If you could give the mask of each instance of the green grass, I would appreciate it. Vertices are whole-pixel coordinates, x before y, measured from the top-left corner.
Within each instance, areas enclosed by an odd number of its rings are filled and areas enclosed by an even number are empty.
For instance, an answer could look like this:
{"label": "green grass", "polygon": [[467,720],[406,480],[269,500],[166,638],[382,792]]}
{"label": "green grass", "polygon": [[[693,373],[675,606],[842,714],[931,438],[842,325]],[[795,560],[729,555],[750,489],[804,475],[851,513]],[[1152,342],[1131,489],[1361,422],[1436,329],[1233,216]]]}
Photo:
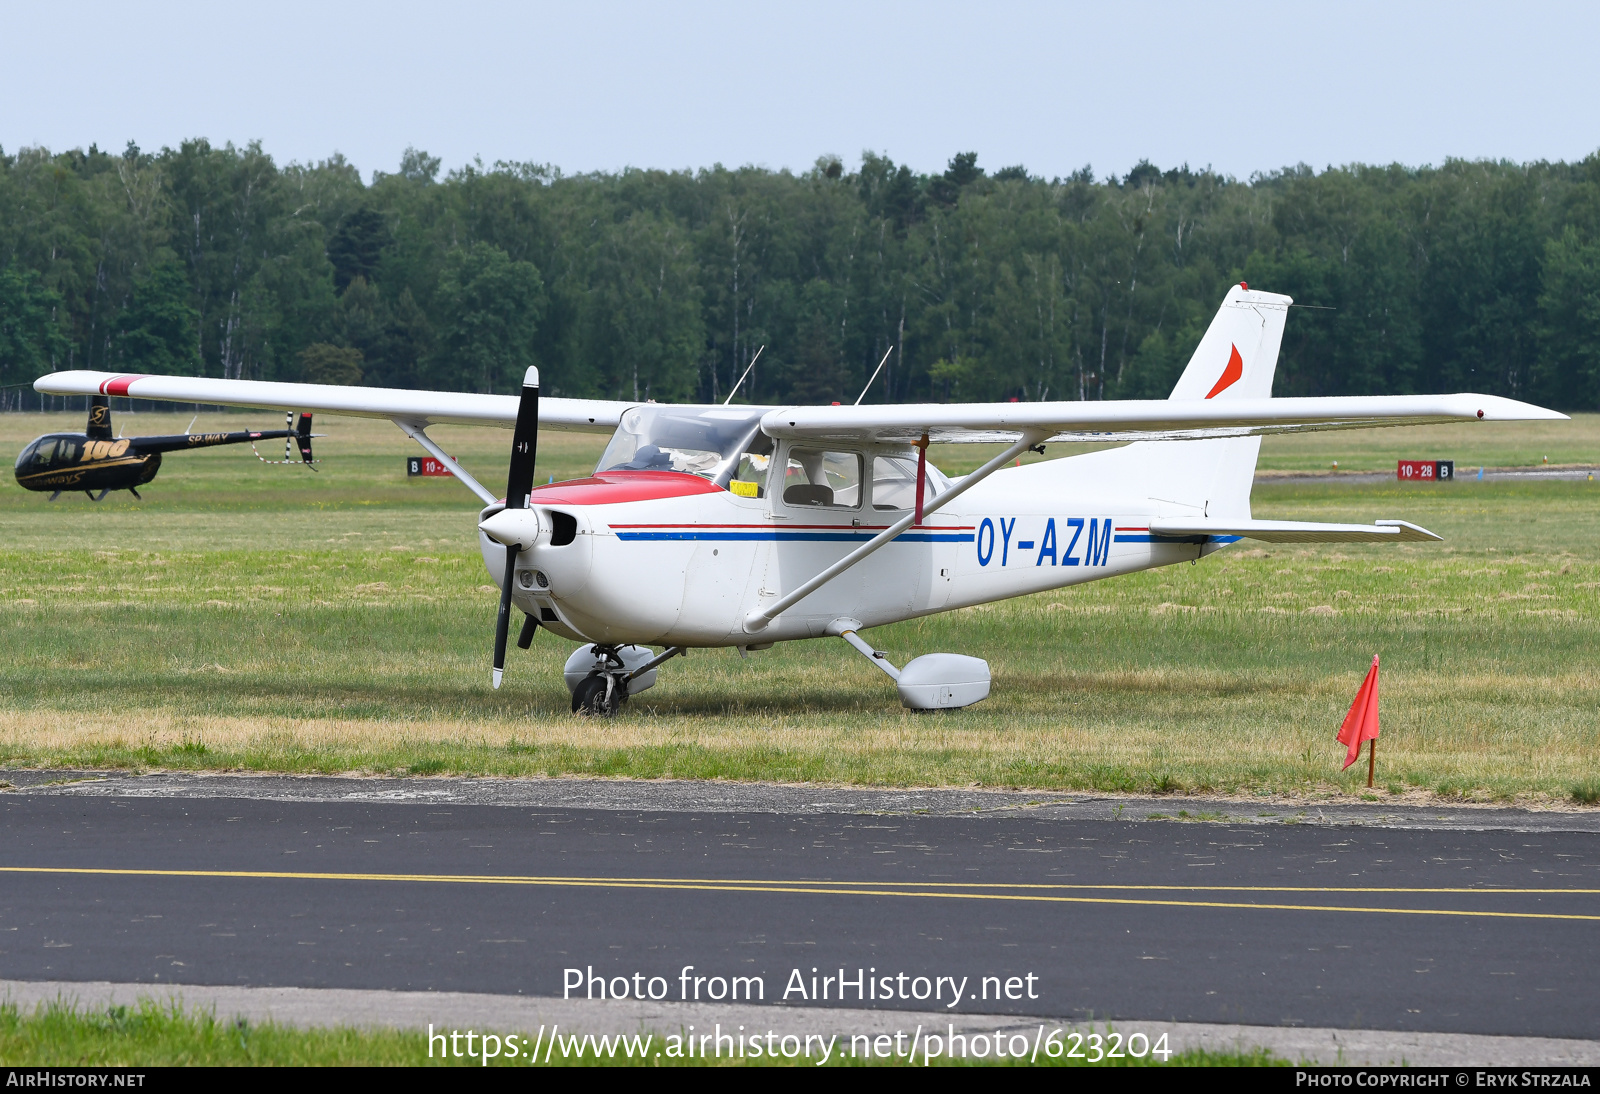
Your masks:
{"label": "green grass", "polygon": [[[790,643],[742,661],[733,651],[697,652],[676,663],[614,723],[573,719],[558,670],[571,647],[540,633],[531,652],[512,650],[508,688],[489,690],[487,663],[496,596],[472,542],[476,501],[455,483],[404,479],[408,440],[385,424],[330,419],[319,474],[259,464],[247,450],[183,453],[170,459],[142,502],[31,495],[5,480],[0,495],[0,763],[153,769],[723,778],[885,785],[971,784],[1141,792],[1318,795],[1364,793],[1364,763],[1341,775],[1334,733],[1374,652],[1383,655],[1383,730],[1378,767],[1382,799],[1526,800],[1592,804],[1600,719],[1600,483],[1518,482],[1359,485],[1299,480],[1257,487],[1257,516],[1323,520],[1411,519],[1446,536],[1444,545],[1235,547],[1202,562],[924,619],[873,632],[875,643],[899,660],[938,649],[981,654],[994,666],[994,696],[972,710],[934,716],[905,713],[880,675],[839,642]],[[440,431],[445,447],[492,482],[508,437],[501,430]],[[603,440],[545,438],[539,475],[584,474]],[[44,429],[81,428],[78,416],[0,415],[0,444],[13,450]],[[181,431],[188,417],[117,416],[130,432]],[[1579,438],[1600,436],[1600,416],[1569,423]]]}
{"label": "green grass", "polygon": [[0,1004],[0,1066],[24,1067],[233,1066],[251,1065],[316,1066],[351,1064],[382,1065],[429,1065],[416,1033],[395,1030],[299,1029],[279,1025],[220,1020],[210,1013],[159,1004],[146,999],[133,1006],[87,1010],[56,1003],[25,1011],[14,1004]]}
{"label": "green grass", "polygon": [[[142,999],[135,1005],[85,1009],[60,1002],[25,1011],[14,1004],[0,1004],[0,1067],[269,1066],[484,1066],[480,1059],[429,1057],[425,1034],[418,1031],[345,1027],[307,1028],[217,1018],[212,1012]],[[757,1061],[731,1059],[675,1058],[653,1051],[650,1056],[602,1055],[590,1048],[572,1056],[551,1055],[551,1066],[736,1066]],[[1166,1063],[1175,1066],[1271,1066],[1285,1063],[1260,1050],[1219,1053],[1197,1050],[1173,1055]],[[490,1057],[490,1066],[535,1066],[532,1054],[511,1060]],[[1044,1066],[1092,1066],[1081,1060],[1040,1058]],[[850,1059],[834,1060],[846,1066],[901,1063],[905,1061]],[[1106,1062],[1122,1066],[1150,1066],[1159,1063],[1147,1057]],[[778,1060],[781,1066],[815,1066],[816,1060]],[[653,1049],[659,1050],[664,1039],[658,1033],[652,1037]],[[968,1060],[968,1065],[982,1065],[986,1061]]]}

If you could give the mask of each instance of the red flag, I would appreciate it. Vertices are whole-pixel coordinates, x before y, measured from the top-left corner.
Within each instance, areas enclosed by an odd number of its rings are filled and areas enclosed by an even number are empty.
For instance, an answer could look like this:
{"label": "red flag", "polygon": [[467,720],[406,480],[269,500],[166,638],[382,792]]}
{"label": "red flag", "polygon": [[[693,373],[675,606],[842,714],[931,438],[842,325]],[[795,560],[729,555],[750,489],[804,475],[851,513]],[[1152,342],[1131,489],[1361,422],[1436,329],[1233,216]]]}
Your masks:
{"label": "red flag", "polygon": [[1379,737],[1379,700],[1378,693],[1379,659],[1375,654],[1371,667],[1346,716],[1336,739],[1349,747],[1344,769],[1357,761],[1363,742]]}

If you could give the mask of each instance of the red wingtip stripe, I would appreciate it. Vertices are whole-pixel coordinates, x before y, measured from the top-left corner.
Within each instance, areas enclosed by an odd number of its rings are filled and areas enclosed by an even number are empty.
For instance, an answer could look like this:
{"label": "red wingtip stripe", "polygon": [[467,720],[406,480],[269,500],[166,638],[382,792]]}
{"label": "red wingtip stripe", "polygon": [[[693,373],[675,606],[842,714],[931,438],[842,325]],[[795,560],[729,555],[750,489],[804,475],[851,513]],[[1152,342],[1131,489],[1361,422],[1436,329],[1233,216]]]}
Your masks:
{"label": "red wingtip stripe", "polygon": [[1242,377],[1243,365],[1242,358],[1236,346],[1231,346],[1231,354],[1228,362],[1217,382],[1205,398],[1209,399],[1215,396],[1236,382]]}
{"label": "red wingtip stripe", "polygon": [[125,374],[115,376],[101,383],[99,389],[101,394],[120,396],[127,396],[129,387],[135,381],[146,378],[146,374]]}

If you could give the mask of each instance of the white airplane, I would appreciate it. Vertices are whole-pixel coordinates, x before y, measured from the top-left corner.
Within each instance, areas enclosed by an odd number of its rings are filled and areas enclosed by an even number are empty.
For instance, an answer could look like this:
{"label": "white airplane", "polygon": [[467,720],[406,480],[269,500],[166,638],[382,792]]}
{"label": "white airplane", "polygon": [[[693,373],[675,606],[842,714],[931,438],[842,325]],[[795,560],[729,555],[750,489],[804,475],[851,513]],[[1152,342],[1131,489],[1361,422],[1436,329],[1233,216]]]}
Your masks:
{"label": "white airplane", "polygon": [[[512,605],[525,614],[518,645],[527,649],[538,627],[583,646],[567,661],[565,676],[575,712],[616,714],[624,700],[655,684],[657,665],[691,648],[768,649],[777,642],[836,635],[894,680],[904,705],[916,709],[963,708],[989,695],[989,665],[977,657],[935,652],[896,667],[859,632],[902,620],[1205,557],[1243,538],[1275,542],[1413,542],[1440,538],[1402,519],[1351,525],[1253,519],[1249,498],[1263,434],[1428,423],[1563,419],[1558,412],[1482,394],[1272,399],[1271,388],[1290,297],[1233,286],[1168,400],[786,407],[636,403],[539,397],[538,370],[528,369],[521,397],[74,371],[46,375],[33,385],[43,393],[123,396],[391,419],[483,500],[478,537],[484,562],[502,591],[491,678],[500,687]],[[512,426],[514,431],[505,501],[496,497],[435,444],[425,430],[436,423]],[[538,428],[611,434],[609,445],[589,478],[534,486]],[[928,443],[1003,442],[1005,449],[967,476],[948,478],[926,460]],[[1115,449],[1019,466],[1013,461],[1050,441],[1131,441]]]}

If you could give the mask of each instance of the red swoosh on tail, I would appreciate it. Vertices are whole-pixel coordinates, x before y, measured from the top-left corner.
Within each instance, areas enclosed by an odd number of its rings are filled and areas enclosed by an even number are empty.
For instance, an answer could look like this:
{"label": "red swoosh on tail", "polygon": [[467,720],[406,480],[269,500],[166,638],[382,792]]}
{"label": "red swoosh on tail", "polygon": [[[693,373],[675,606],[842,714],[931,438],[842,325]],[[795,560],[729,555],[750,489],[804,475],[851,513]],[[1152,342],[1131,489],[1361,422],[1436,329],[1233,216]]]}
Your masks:
{"label": "red swoosh on tail", "polygon": [[1229,361],[1215,385],[1205,398],[1209,399],[1215,396],[1239,380],[1242,376],[1243,365],[1242,358],[1236,346],[1231,346],[1231,353]]}

